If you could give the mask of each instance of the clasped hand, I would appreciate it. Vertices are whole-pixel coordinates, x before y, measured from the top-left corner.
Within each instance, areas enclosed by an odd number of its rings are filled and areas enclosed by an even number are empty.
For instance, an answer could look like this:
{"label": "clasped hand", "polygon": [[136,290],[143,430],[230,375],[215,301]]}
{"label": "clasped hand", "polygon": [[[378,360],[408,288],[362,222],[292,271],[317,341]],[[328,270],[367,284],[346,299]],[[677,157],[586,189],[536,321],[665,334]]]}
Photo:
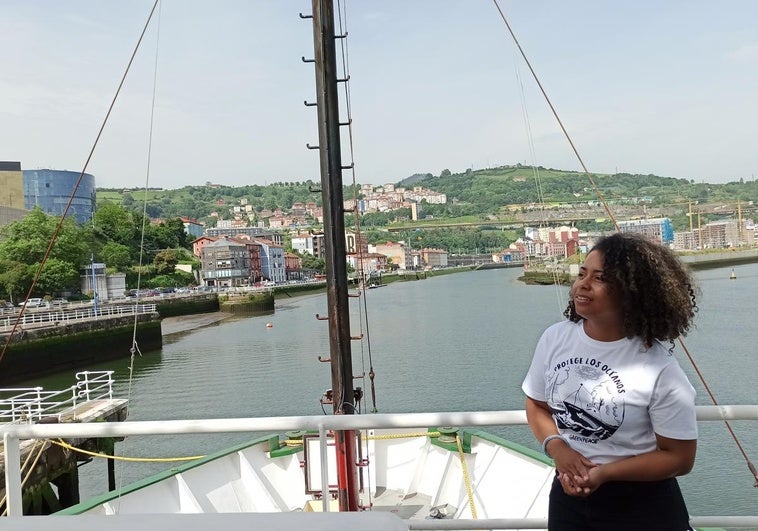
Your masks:
{"label": "clasped hand", "polygon": [[603,483],[598,465],[588,460],[580,453],[566,445],[560,449],[555,451],[553,457],[558,473],[558,478],[566,494],[581,497],[586,497],[597,489]]}

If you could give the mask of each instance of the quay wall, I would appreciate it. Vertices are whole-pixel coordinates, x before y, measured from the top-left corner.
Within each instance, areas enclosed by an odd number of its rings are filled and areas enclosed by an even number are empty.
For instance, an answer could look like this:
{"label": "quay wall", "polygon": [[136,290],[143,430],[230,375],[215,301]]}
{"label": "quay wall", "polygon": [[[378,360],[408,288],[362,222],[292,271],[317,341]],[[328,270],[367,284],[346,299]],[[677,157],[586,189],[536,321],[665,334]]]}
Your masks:
{"label": "quay wall", "polygon": [[[134,331],[134,315],[104,319],[92,319],[54,326],[34,328],[17,329],[0,363],[0,385],[8,385],[43,375],[69,370],[86,370],[101,362],[130,356]],[[138,315],[136,334],[137,345],[142,352],[161,348],[162,342],[160,316],[156,313]],[[4,347],[8,341],[9,334],[4,334],[1,339]]]}
{"label": "quay wall", "polygon": [[273,291],[261,293],[243,294],[237,296],[231,295],[224,295],[219,302],[219,310],[233,313],[273,313],[275,310],[275,299]]}
{"label": "quay wall", "polygon": [[733,266],[741,264],[758,262],[758,249],[749,249],[747,250],[728,250],[708,252],[702,252],[680,255],[681,260],[686,263],[693,269],[704,269]]}
{"label": "quay wall", "polygon": [[220,307],[218,294],[214,293],[199,295],[194,295],[190,297],[184,297],[161,299],[155,301],[158,313],[162,318],[203,313],[207,313],[219,311]]}

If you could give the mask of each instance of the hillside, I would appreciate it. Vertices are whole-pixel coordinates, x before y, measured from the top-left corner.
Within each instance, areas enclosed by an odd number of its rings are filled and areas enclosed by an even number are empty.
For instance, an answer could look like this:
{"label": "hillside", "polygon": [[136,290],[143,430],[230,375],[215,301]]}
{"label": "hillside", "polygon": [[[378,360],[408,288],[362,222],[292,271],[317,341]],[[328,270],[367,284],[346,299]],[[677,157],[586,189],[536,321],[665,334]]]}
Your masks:
{"label": "hillside", "polygon": [[[581,173],[548,168],[517,165],[465,171],[456,175],[444,169],[439,175],[416,174],[396,184],[409,187],[419,186],[448,195],[446,205],[422,205],[425,216],[437,220],[469,220],[501,219],[510,211],[509,206],[542,203],[549,205],[597,205],[598,197],[587,177]],[[295,202],[313,202],[320,206],[321,194],[311,191],[319,186],[312,182],[281,182],[263,186],[258,185],[234,187],[216,185],[190,186],[174,190],[124,190],[102,189],[97,191],[98,203],[108,201],[128,207],[135,207],[147,199],[147,214],[154,219],[184,216],[212,223],[211,212],[217,212],[222,219],[229,217],[229,209],[244,200],[256,211],[281,209],[287,213]],[[718,217],[719,204],[723,203],[725,212],[733,212],[738,201],[747,214],[758,204],[758,181],[721,184],[702,183],[653,175],[593,175],[601,192],[613,209],[625,204],[636,211],[648,207],[676,218],[678,225],[688,221],[687,210],[693,204],[713,219]],[[369,214],[365,218],[365,225],[383,226],[409,217],[408,208],[397,212]],[[346,187],[345,198],[353,197],[352,190]],[[386,183],[371,183],[378,186]]]}
{"label": "hillside", "polygon": [[[490,211],[496,211],[504,205],[538,202],[550,203],[598,201],[598,197],[586,175],[582,173],[541,167],[535,168],[519,165],[467,171],[463,173],[453,174],[444,169],[438,177],[428,173],[420,178],[415,176],[400,182],[399,186],[422,186],[446,194],[457,201],[480,205]],[[689,180],[647,175],[635,175],[623,173],[614,175],[600,174],[592,175],[601,192],[608,201],[623,202],[639,202],[643,200],[653,205],[680,203],[690,201],[702,203],[714,201],[758,201],[758,182],[718,184],[698,183]],[[540,198],[538,183],[541,187],[542,198]]]}

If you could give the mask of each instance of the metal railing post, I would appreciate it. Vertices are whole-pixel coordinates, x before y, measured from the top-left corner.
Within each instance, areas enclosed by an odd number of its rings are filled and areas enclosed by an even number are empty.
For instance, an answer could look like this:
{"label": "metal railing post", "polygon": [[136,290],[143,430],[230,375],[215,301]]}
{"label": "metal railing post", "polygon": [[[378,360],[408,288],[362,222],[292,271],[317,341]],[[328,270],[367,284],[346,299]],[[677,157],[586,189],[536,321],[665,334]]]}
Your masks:
{"label": "metal railing post", "polygon": [[322,423],[319,427],[319,443],[321,467],[322,495],[323,512],[329,512],[329,506],[330,496],[328,480],[328,466],[327,437],[327,430]]}
{"label": "metal railing post", "polygon": [[6,502],[7,512],[8,516],[22,516],[23,514],[20,455],[20,440],[12,436],[6,432],[3,437],[5,450],[5,474]]}
{"label": "metal railing post", "polygon": [[[42,414],[42,392],[43,388],[38,386],[36,389],[37,397],[35,401],[37,408],[36,407],[37,418],[41,418]],[[30,415],[27,421],[30,423],[34,420],[30,410]]]}
{"label": "metal railing post", "polygon": [[77,385],[81,388],[84,390],[80,390],[80,396],[89,402],[90,398],[89,380],[88,376],[89,374],[88,370],[83,372],[77,373],[77,380],[81,374],[85,379],[77,381]]}

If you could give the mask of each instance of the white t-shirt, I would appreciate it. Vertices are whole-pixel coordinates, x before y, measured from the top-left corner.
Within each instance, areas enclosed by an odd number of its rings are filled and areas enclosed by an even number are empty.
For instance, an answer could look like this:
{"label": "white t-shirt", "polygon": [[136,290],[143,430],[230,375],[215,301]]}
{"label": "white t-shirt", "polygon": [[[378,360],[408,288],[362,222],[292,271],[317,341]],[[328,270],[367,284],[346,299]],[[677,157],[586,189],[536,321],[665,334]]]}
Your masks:
{"label": "white t-shirt", "polygon": [[587,337],[582,322],[563,321],[550,326],[542,335],[537,345],[532,363],[522,386],[523,391],[534,400],[547,402],[560,432],[573,448],[595,463],[602,464],[656,450],[656,435],[681,440],[697,440],[697,427],[694,403],[695,391],[677,362],[665,346],[658,342],[646,350],[640,338],[603,342]]}

